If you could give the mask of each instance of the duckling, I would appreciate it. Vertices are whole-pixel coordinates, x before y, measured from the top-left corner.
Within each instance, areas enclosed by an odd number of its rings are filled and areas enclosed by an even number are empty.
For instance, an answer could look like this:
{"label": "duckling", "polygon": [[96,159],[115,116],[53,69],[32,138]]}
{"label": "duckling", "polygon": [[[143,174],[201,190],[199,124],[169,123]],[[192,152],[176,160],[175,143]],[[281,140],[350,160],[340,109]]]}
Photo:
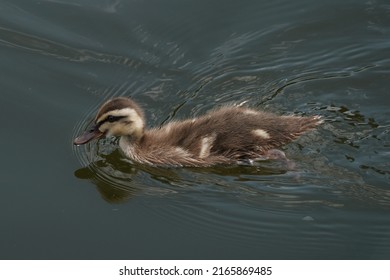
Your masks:
{"label": "duckling", "polygon": [[193,167],[210,166],[218,164],[230,164],[265,159],[275,159],[285,157],[284,153],[277,148],[295,139],[305,132],[314,128],[322,122],[319,116],[302,117],[298,116],[282,116],[267,112],[241,107],[224,107],[212,111],[205,115],[195,118],[179,121],[173,121],[159,128],[146,129],[143,110],[131,98],[119,97],[105,102],[100,108],[96,116],[93,128],[78,137],[74,141],[75,146],[85,144],[92,140],[107,136],[120,136],[119,145],[125,156],[135,162],[156,166],[182,166]]}

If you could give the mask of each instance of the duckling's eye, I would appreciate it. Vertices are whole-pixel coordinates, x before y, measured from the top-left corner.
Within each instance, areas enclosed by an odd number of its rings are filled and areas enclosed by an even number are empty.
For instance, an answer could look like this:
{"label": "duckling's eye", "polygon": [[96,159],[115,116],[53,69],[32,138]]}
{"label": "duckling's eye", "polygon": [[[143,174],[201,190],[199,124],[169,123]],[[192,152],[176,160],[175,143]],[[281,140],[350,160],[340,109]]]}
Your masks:
{"label": "duckling's eye", "polygon": [[111,122],[109,123],[115,122],[124,117],[122,116],[115,116],[109,115],[106,119],[106,121]]}

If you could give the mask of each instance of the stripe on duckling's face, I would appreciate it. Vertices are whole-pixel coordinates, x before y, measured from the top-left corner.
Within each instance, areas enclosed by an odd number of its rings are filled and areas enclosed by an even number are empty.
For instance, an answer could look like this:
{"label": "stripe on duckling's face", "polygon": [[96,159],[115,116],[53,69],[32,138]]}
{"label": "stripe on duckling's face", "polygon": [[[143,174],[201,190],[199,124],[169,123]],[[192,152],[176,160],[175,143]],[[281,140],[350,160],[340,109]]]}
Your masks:
{"label": "stripe on duckling's face", "polygon": [[138,137],[143,132],[144,126],[144,121],[134,109],[130,108],[124,108],[106,112],[97,118],[96,123],[100,131],[105,133],[109,136],[120,136],[129,135],[129,136],[134,134]]}

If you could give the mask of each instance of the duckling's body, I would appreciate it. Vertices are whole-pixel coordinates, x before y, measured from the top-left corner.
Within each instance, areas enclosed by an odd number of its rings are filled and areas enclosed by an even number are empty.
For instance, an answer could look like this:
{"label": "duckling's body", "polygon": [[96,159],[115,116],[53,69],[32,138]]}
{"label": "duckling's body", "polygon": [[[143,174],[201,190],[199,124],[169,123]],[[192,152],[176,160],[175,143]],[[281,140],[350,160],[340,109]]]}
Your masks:
{"label": "duckling's body", "polygon": [[242,161],[269,158],[273,158],[275,154],[275,149],[293,140],[306,131],[315,128],[321,121],[318,116],[309,117],[287,116],[279,116],[274,114],[241,107],[226,107],[212,111],[206,115],[188,120],[171,122],[160,128],[145,129],[143,113],[139,106],[127,98],[116,98],[105,103],[101,108],[96,116],[94,129],[75,139],[74,143],[78,145],[86,143],[93,139],[107,135],[120,136],[119,146],[126,156],[136,162],[152,165],[163,166],[209,166],[217,164],[230,164]]}

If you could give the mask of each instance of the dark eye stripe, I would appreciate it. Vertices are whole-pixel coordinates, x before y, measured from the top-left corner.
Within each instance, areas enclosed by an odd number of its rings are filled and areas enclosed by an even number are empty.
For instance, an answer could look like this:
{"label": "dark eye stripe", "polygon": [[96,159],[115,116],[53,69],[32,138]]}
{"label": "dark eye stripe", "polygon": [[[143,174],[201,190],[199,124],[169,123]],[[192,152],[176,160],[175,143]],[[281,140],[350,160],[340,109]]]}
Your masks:
{"label": "dark eye stripe", "polygon": [[103,122],[107,121],[111,123],[114,122],[115,122],[125,117],[123,116],[115,116],[109,115]]}
{"label": "dark eye stripe", "polygon": [[117,121],[123,118],[125,118],[125,116],[114,116],[110,115],[108,116],[103,120],[97,123],[97,127],[100,127],[103,123],[108,122],[112,123]]}

